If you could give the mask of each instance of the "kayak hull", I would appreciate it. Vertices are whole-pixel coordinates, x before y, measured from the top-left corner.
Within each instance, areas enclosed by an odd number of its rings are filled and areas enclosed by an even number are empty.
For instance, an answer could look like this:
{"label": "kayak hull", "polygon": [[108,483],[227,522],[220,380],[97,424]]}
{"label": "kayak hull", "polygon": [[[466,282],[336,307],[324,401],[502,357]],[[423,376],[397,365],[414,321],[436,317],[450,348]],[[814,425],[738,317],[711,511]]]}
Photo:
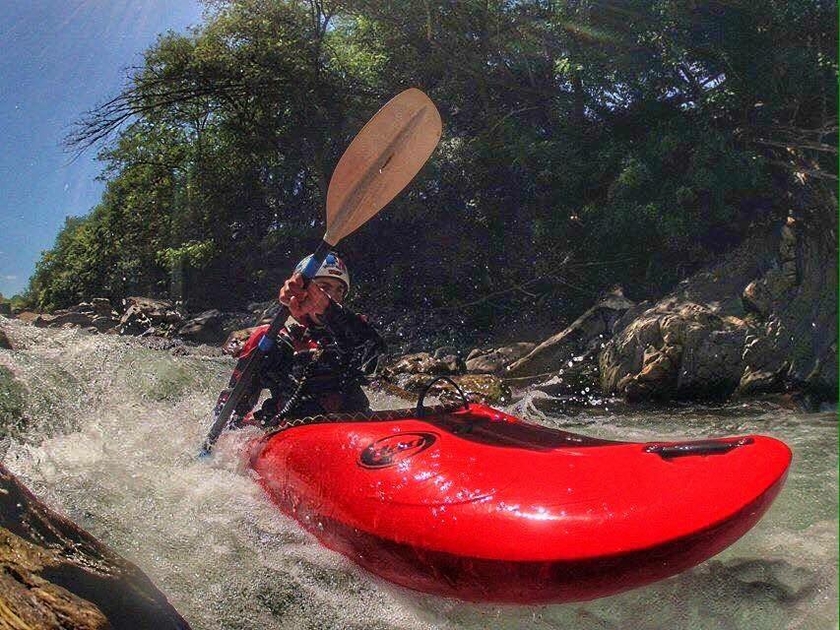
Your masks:
{"label": "kayak hull", "polygon": [[784,444],[769,437],[753,436],[680,444],[610,442],[532,425],[488,407],[473,404],[466,409],[417,418],[409,416],[346,422],[316,422],[266,435],[251,452],[251,465],[259,481],[282,511],[294,517],[326,546],[341,553],[382,578],[414,590],[471,601],[535,603],[580,601],[610,595],[672,576],[711,557],[736,541],[762,517],[784,484],[791,453]]}

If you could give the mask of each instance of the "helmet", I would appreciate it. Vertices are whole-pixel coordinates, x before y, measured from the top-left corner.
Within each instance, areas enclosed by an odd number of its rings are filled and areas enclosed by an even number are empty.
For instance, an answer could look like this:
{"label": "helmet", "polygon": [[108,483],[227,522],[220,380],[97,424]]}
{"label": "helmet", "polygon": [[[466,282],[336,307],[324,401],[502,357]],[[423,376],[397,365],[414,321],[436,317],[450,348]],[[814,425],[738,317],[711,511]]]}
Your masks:
{"label": "helmet", "polygon": [[[344,283],[348,293],[351,285],[349,273],[346,266],[339,256],[334,252],[329,252],[313,278],[328,277],[337,279]],[[312,258],[312,254],[299,262],[294,271],[297,273],[302,272]]]}

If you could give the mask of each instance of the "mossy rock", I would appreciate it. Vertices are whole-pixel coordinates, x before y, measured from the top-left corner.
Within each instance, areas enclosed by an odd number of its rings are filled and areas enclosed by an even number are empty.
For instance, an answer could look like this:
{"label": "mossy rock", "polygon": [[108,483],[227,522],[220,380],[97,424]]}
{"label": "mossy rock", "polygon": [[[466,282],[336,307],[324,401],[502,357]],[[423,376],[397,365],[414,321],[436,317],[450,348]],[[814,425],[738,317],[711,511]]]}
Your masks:
{"label": "mossy rock", "polygon": [[23,385],[16,380],[13,374],[8,368],[0,366],[0,436],[16,433],[21,428],[25,415],[25,409],[27,393]]}
{"label": "mossy rock", "polygon": [[[510,400],[511,392],[508,386],[497,376],[488,374],[463,374],[450,377],[462,390],[469,400],[486,404],[504,403]],[[435,376],[427,374],[413,374],[401,381],[400,386],[411,393],[419,393]],[[428,393],[432,396],[438,396],[441,400],[454,401],[461,399],[449,383],[441,380],[435,383]]]}

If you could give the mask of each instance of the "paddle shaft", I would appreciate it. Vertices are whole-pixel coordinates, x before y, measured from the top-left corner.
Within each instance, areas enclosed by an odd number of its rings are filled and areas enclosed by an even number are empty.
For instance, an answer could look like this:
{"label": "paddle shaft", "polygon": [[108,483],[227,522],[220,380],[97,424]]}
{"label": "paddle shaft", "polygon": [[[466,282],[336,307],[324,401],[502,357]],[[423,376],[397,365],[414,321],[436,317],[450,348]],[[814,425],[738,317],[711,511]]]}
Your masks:
{"label": "paddle shaft", "polygon": [[[275,345],[277,337],[289,314],[288,307],[281,304],[281,308],[271,321],[268,329],[249,359],[241,373],[237,382],[210,429],[202,447],[202,454],[209,454],[213,446],[228,424],[235,409],[244,396],[248,393],[254,373],[258,370],[264,358]],[[305,286],[312,280],[332,247],[323,240],[313,254],[308,264],[301,272]]]}

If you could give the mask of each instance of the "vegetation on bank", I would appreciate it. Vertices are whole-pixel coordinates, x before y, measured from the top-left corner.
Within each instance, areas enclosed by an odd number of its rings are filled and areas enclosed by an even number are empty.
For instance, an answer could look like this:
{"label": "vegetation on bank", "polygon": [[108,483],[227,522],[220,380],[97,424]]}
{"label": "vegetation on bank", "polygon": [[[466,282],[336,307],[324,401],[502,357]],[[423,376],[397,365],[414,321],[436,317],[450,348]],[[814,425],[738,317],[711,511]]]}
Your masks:
{"label": "vegetation on bank", "polygon": [[116,300],[135,294],[185,300],[194,311],[206,307],[236,308],[271,295],[298,258],[314,247],[323,233],[322,210],[331,171],[353,136],[382,103],[405,87],[419,86],[440,106],[445,135],[430,164],[391,208],[341,245],[357,280],[356,305],[371,311],[414,308],[445,313],[458,306],[464,324],[479,325],[525,308],[546,311],[578,309],[603,288],[619,281],[636,300],[659,293],[741,239],[752,225],[784,217],[796,173],[834,179],[837,141],[837,5],[826,0],[722,2],[710,0],[435,2],[208,0],[205,21],[190,33],[162,35],[123,92],[82,119],[68,142],[77,150],[98,145],[108,187],[100,203],[85,217],[68,219],[52,250],[43,253],[26,295],[40,309],[55,309],[98,295]]}

